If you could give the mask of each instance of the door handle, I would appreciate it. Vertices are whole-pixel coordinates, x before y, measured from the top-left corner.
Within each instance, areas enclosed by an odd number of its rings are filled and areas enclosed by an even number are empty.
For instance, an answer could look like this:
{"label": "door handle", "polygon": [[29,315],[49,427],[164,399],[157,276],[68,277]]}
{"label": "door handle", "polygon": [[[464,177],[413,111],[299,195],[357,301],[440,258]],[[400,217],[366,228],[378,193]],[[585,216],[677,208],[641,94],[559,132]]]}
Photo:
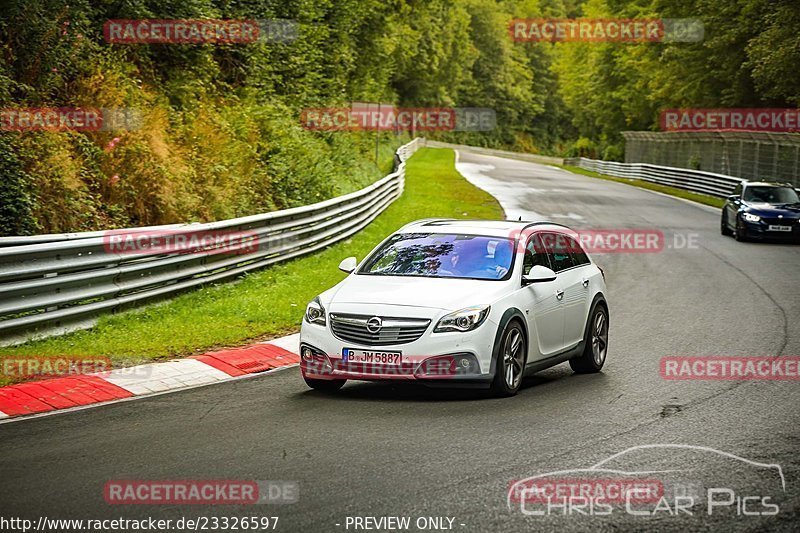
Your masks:
{"label": "door handle", "polygon": [[564,290],[560,289],[556,291],[556,296],[557,300],[563,300]]}
{"label": "door handle", "polygon": [[590,279],[586,278],[582,280],[582,284],[584,288],[587,288],[589,284],[589,280]]}

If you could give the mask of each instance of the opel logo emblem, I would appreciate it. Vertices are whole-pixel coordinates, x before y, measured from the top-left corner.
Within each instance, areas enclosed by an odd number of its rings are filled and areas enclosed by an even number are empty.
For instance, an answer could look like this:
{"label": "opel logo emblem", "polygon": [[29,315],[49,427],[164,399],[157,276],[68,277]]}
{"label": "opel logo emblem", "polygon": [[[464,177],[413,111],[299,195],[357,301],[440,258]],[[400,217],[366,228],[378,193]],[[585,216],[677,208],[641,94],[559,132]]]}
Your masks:
{"label": "opel logo emblem", "polygon": [[366,323],[367,330],[371,333],[375,333],[379,332],[382,327],[382,321],[380,317],[373,317],[368,319]]}

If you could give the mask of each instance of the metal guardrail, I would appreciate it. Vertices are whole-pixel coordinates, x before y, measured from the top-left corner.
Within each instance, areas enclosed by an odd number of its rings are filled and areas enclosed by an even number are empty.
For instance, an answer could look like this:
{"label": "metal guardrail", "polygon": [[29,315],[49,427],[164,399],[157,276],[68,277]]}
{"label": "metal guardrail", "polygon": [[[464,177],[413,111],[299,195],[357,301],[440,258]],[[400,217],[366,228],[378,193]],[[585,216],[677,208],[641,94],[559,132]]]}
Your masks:
{"label": "metal guardrail", "polygon": [[[9,344],[89,325],[99,316],[180,292],[207,283],[223,280],[321,249],[356,233],[375,218],[403,192],[406,161],[420,145],[420,139],[415,139],[396,151],[394,172],[365,188],[349,194],[307,206],[204,224],[184,224],[95,232],[0,238],[0,344]],[[122,254],[109,245],[109,235],[122,233],[133,235],[168,233],[172,236],[195,235],[199,232],[247,232],[257,244],[245,253],[223,253],[212,245],[190,253],[164,253],[164,249]]]}
{"label": "metal guardrail", "polygon": [[735,186],[743,181],[739,178],[726,175],[688,169],[660,166],[642,163],[623,163],[582,158],[569,158],[564,161],[565,165],[577,166],[584,169],[616,177],[638,179],[691,191],[712,196],[725,198],[731,194]]}

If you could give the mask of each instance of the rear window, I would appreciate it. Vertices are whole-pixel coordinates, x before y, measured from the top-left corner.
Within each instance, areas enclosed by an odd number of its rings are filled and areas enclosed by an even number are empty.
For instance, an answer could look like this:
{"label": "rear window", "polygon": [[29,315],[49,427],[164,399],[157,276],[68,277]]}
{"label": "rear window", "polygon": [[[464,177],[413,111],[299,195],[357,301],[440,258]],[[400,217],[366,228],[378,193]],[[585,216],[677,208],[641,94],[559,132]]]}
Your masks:
{"label": "rear window", "polygon": [[572,251],[572,255],[573,263],[578,266],[590,263],[590,259],[582,247],[577,240],[571,237],[567,237],[571,240],[570,246]]}
{"label": "rear window", "polygon": [[542,235],[543,241],[548,250],[551,263],[555,272],[565,270],[574,266],[572,257],[570,240],[566,235],[554,233],[546,233]]}

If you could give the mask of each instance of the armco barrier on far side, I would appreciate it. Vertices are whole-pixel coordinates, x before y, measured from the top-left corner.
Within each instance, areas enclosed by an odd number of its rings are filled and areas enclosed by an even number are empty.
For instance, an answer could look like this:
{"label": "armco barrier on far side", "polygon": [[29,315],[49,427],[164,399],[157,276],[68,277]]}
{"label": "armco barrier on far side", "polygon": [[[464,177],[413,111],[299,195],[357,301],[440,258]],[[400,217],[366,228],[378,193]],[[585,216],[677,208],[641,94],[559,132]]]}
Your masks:
{"label": "armco barrier on far side", "polygon": [[91,325],[98,316],[164,297],[211,282],[216,282],[321,249],[356,233],[375,218],[403,192],[406,161],[420,145],[420,139],[416,139],[396,150],[395,171],[362,190],[315,204],[273,212],[203,224],[187,224],[79,233],[0,238],[0,344],[11,344],[35,336],[44,336]]}
{"label": "armco barrier on far side", "polygon": [[682,168],[667,167],[641,163],[624,163],[583,158],[566,158],[564,164],[616,177],[642,180],[722,198],[729,196],[737,184],[742,183],[742,179],[731,176]]}

